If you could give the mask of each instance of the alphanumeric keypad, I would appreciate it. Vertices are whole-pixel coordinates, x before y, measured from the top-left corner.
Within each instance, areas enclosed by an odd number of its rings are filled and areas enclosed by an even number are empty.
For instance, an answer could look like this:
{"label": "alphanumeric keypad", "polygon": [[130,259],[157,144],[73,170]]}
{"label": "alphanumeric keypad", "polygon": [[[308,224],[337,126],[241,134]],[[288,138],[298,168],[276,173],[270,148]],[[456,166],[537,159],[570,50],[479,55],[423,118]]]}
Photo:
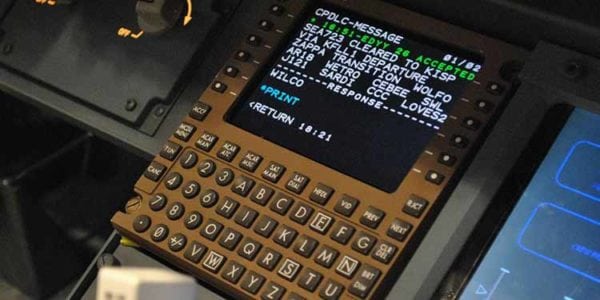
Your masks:
{"label": "alphanumeric keypad", "polygon": [[319,264],[327,268],[331,267],[335,261],[339,253],[338,251],[330,247],[323,245],[322,244],[317,250],[314,257],[314,261]]}
{"label": "alphanumeric keypad", "polygon": [[302,288],[308,291],[313,292],[314,292],[323,278],[322,274],[310,268],[306,268],[301,274],[298,280],[298,285]]}
{"label": "alphanumeric keypad", "polygon": [[271,281],[266,284],[266,285],[262,294],[261,295],[261,299],[264,300],[278,300],[282,299],[282,298],[286,292],[286,289],[282,286],[272,281]]}
{"label": "alphanumeric keypad", "polygon": [[216,164],[211,160],[206,159],[200,162],[197,169],[198,174],[202,177],[208,177],[212,175],[216,170]]}
{"label": "alphanumeric keypad", "polygon": [[182,195],[187,199],[191,199],[195,197],[200,193],[201,187],[199,183],[195,181],[190,181],[183,185],[182,190]]}
{"label": "alphanumeric keypad", "polygon": [[289,258],[285,258],[282,263],[277,272],[279,276],[289,281],[293,281],[301,269],[302,267],[299,263]]}
{"label": "alphanumeric keypad", "polygon": [[229,261],[223,268],[221,277],[226,280],[234,284],[237,284],[244,273],[246,269],[244,266],[234,261]]}
{"label": "alphanumeric keypad", "polygon": [[223,247],[229,250],[233,250],[238,244],[242,238],[242,234],[239,232],[233,229],[229,228],[225,228],[225,229],[221,235],[221,237],[219,240],[219,244]]}
{"label": "alphanumeric keypad", "polygon": [[217,252],[210,250],[206,255],[202,263],[202,266],[206,269],[213,273],[218,273],[220,269],[223,265],[227,259],[225,256]]}
{"label": "alphanumeric keypad", "polygon": [[231,218],[239,206],[239,202],[236,201],[231,198],[227,197],[225,197],[222,202],[218,205],[216,210],[217,214],[218,214],[228,219]]}
{"label": "alphanumeric keypad", "polygon": [[250,197],[251,200],[261,205],[266,205],[271,198],[274,193],[273,189],[265,185],[260,184],[254,191],[253,191]]}
{"label": "alphanumeric keypad", "polygon": [[319,295],[322,299],[329,300],[335,300],[339,299],[341,295],[344,291],[344,286],[341,284],[331,279],[328,279],[322,286],[320,290],[319,291]]}
{"label": "alphanumeric keypad", "polygon": [[186,246],[187,242],[187,237],[181,233],[177,233],[172,236],[168,239],[168,245],[170,250],[175,252],[179,252],[180,251]]}
{"label": "alphanumeric keypad", "polygon": [[241,243],[240,247],[238,249],[238,254],[246,259],[250,261],[252,261],[260,251],[262,247],[262,244],[250,238],[245,238]]}
{"label": "alphanumeric keypad", "polygon": [[159,211],[163,209],[166,205],[168,200],[166,196],[164,194],[160,193],[159,194],[155,194],[149,201],[149,207],[154,211]]}
{"label": "alphanumeric keypad", "polygon": [[355,231],[354,227],[346,223],[342,222],[338,222],[333,228],[333,229],[330,235],[330,238],[339,243],[344,245],[348,243],[348,242],[353,235]]}
{"label": "alphanumeric keypad", "polygon": [[215,206],[219,199],[219,194],[215,191],[211,189],[208,189],[201,192],[199,199],[200,199],[200,204],[204,207],[209,208]]}
{"label": "alphanumeric keypad", "polygon": [[356,259],[347,255],[342,255],[341,258],[337,264],[336,269],[335,268],[336,272],[337,273],[347,278],[352,278],[354,274],[357,270],[360,265],[360,262]]}
{"label": "alphanumeric keypad", "polygon": [[192,230],[197,229],[201,224],[203,219],[202,215],[199,212],[195,211],[191,211],[184,220],[184,225],[187,229]]}
{"label": "alphanumeric keypad", "polygon": [[295,239],[297,235],[298,234],[296,230],[285,225],[279,226],[275,231],[273,235],[273,240],[278,244],[286,248],[288,248],[292,243]]}
{"label": "alphanumeric keypad", "polygon": [[170,190],[174,190],[178,188],[182,183],[183,179],[182,175],[176,172],[172,172],[167,175],[164,182],[166,188]]}
{"label": "alphanumeric keypad", "polygon": [[192,241],[189,245],[184,254],[184,257],[188,260],[194,263],[199,263],[207,249],[206,246],[196,241]]}
{"label": "alphanumeric keypad", "polygon": [[353,249],[358,252],[365,255],[368,255],[370,251],[374,246],[377,241],[377,240],[373,235],[363,232],[359,232],[356,236],[353,243],[352,244],[352,249]]}
{"label": "alphanumeric keypad", "polygon": [[221,186],[225,186],[231,183],[233,180],[235,176],[233,171],[229,168],[225,168],[221,170],[215,175],[215,180],[217,184]]}
{"label": "alphanumeric keypad", "polygon": [[294,244],[293,251],[305,257],[310,257],[318,245],[318,241],[306,235],[301,235]]}
{"label": "alphanumeric keypad", "polygon": [[169,233],[169,229],[166,225],[162,224],[157,224],[151,232],[151,239],[155,242],[159,242],[164,241],[167,237]]}
{"label": "alphanumeric keypad", "polygon": [[185,151],[179,160],[180,164],[184,169],[188,169],[193,168],[196,164],[198,160],[198,157],[196,153],[192,151]]}
{"label": "alphanumeric keypad", "polygon": [[294,199],[282,193],[278,193],[274,198],[272,202],[271,201],[270,209],[275,212],[281,215],[285,215],[294,202]]}
{"label": "alphanumeric keypad", "polygon": [[241,288],[248,292],[249,293],[253,294],[257,294],[260,289],[263,285],[265,281],[265,277],[259,274],[252,271],[249,271],[243,278],[243,279],[241,283]]}
{"label": "alphanumeric keypad", "polygon": [[269,238],[274,230],[277,226],[278,222],[268,216],[262,215],[257,222],[254,227],[254,231],[260,235],[266,238]]}
{"label": "alphanumeric keypad", "polygon": [[176,220],[180,219],[183,215],[185,211],[185,207],[182,203],[178,202],[174,202],[167,207],[166,211],[167,217],[171,220]]}
{"label": "alphanumeric keypad", "polygon": [[234,181],[231,187],[231,190],[235,193],[241,196],[246,197],[254,186],[255,185],[255,181],[245,176],[238,176]]}
{"label": "alphanumeric keypad", "polygon": [[220,223],[212,219],[209,219],[206,224],[202,227],[201,232],[200,232],[202,236],[212,241],[214,241],[222,230],[224,226]]}
{"label": "alphanumeric keypad", "polygon": [[324,213],[320,212],[319,212],[314,215],[309,225],[311,229],[321,234],[326,234],[330,227],[333,223],[334,221],[332,217]]}
{"label": "alphanumeric keypad", "polygon": [[236,223],[246,228],[250,228],[256,219],[258,215],[258,212],[246,206],[242,206],[235,215],[234,219]]}
{"label": "alphanumeric keypad", "polygon": [[272,271],[275,267],[281,258],[282,257],[280,253],[274,250],[269,248],[265,248],[265,249],[257,259],[257,261],[258,265],[270,271]]}
{"label": "alphanumeric keypad", "polygon": [[290,214],[290,219],[298,223],[303,225],[307,223],[308,219],[313,215],[314,209],[309,206],[306,205],[301,203],[297,203],[292,210]]}
{"label": "alphanumeric keypad", "polygon": [[133,227],[136,232],[141,233],[147,231],[148,229],[151,225],[151,218],[145,215],[140,215],[135,218],[133,223]]}

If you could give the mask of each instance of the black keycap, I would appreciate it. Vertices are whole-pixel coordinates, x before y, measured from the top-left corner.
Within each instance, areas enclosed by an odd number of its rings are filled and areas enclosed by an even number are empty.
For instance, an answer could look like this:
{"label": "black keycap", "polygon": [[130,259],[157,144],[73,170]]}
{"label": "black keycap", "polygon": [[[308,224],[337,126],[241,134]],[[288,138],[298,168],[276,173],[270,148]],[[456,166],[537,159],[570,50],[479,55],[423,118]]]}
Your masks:
{"label": "black keycap", "polygon": [[314,259],[315,262],[327,268],[329,268],[332,266],[336,259],[339,254],[339,252],[332,248],[324,245],[320,247],[319,248],[316,253]]}
{"label": "black keycap", "polygon": [[177,130],[175,131],[174,136],[178,139],[187,142],[191,137],[197,128],[192,125],[184,122],[180,124]]}
{"label": "black keycap", "polygon": [[242,237],[242,234],[230,228],[226,228],[223,232],[220,239],[219,240],[219,245],[229,250],[233,250],[239,243]]}
{"label": "black keycap", "polygon": [[285,258],[278,271],[278,275],[285,279],[289,281],[293,281],[301,269],[301,265],[297,262],[289,258]]}
{"label": "black keycap", "polygon": [[351,216],[356,209],[360,203],[358,199],[351,197],[347,195],[343,195],[340,199],[336,204],[334,208],[335,211],[343,215],[348,217]]}
{"label": "black keycap", "polygon": [[224,68],[223,73],[228,76],[234,78],[238,75],[239,71],[239,69],[233,66],[228,66]]}
{"label": "black keycap", "polygon": [[334,227],[331,233],[330,238],[339,243],[344,245],[347,244],[350,239],[353,235],[355,231],[354,227],[346,223],[342,222],[338,222]]}
{"label": "black keycap", "polygon": [[294,292],[291,292],[286,299],[289,300],[307,300],[307,299],[301,296]]}
{"label": "black keycap", "polygon": [[310,223],[309,227],[313,230],[321,234],[326,234],[330,227],[334,222],[333,218],[321,212],[318,212],[313,218]]}
{"label": "black keycap", "polygon": [[275,232],[273,236],[273,240],[278,244],[286,248],[288,248],[292,243],[295,239],[297,235],[297,231],[285,225],[281,225]]}
{"label": "black keycap", "polygon": [[218,202],[219,198],[219,196],[217,192],[211,189],[210,189],[203,191],[200,195],[199,200],[200,198],[200,203],[203,207],[208,208],[212,207]]}
{"label": "black keycap", "polygon": [[182,175],[176,172],[172,172],[167,175],[164,183],[166,188],[170,190],[174,190],[178,188],[182,183],[183,179]]}
{"label": "black keycap", "polygon": [[141,233],[147,231],[148,229],[151,225],[151,218],[145,215],[140,215],[135,218],[133,223],[133,227],[136,232]]}
{"label": "black keycap", "polygon": [[262,161],[263,160],[262,156],[252,152],[247,152],[242,159],[239,164],[239,167],[245,170],[250,172],[254,172],[258,167]]}
{"label": "black keycap", "polygon": [[267,216],[263,215],[259,220],[254,227],[254,231],[260,235],[266,238],[269,238],[273,231],[277,226],[278,222],[272,219]]}
{"label": "black keycap", "polygon": [[285,172],[286,168],[282,165],[275,162],[270,162],[266,169],[263,171],[262,176],[265,179],[273,183],[277,183]]}
{"label": "black keycap", "polygon": [[295,243],[293,248],[294,252],[295,252],[305,257],[310,257],[318,245],[318,241],[306,235],[301,235]]}
{"label": "black keycap", "polygon": [[187,260],[191,261],[196,264],[199,263],[207,249],[204,245],[196,241],[192,241],[186,250],[184,254],[184,256]]}
{"label": "black keycap", "polygon": [[302,273],[299,278],[298,281],[298,285],[302,288],[308,291],[313,292],[314,292],[321,281],[323,277],[322,274],[312,269],[308,268],[306,268]]}
{"label": "black keycap", "polygon": [[231,142],[227,141],[228,142],[225,142],[217,153],[217,156],[222,159],[228,162],[230,162],[234,159],[238,152],[239,152],[240,148],[239,146]]}
{"label": "black keycap", "polygon": [[286,290],[285,288],[279,285],[274,282],[270,281],[265,287],[264,291],[261,295],[261,299],[264,300],[278,300],[282,299],[283,295],[285,294]]}
{"label": "black keycap", "polygon": [[368,265],[364,265],[359,270],[355,279],[351,284],[349,288],[350,293],[361,298],[366,298],[369,293],[377,280],[381,274],[381,271],[373,267]]}
{"label": "black keycap", "polygon": [[233,171],[232,170],[228,168],[224,168],[217,173],[215,179],[216,183],[221,186],[225,186],[229,184],[233,181],[234,177],[235,176]]}
{"label": "black keycap", "polygon": [[225,262],[226,258],[222,255],[216,252],[211,250],[207,254],[202,264],[204,268],[210,271],[210,272],[217,273]]}
{"label": "black keycap", "polygon": [[282,193],[278,193],[275,197],[273,201],[271,202],[270,209],[275,212],[281,215],[285,215],[294,202],[294,200],[290,197]]}
{"label": "black keycap", "polygon": [[171,251],[178,252],[180,251],[186,246],[187,242],[187,237],[181,233],[177,233],[169,238],[168,243],[169,248]]}
{"label": "black keycap", "polygon": [[494,107],[494,106],[491,102],[484,100],[479,100],[475,102],[475,109],[484,113],[488,113],[492,111]]}
{"label": "black keycap", "polygon": [[241,196],[246,197],[254,186],[255,185],[255,181],[247,177],[242,175],[234,180],[231,189],[233,192]]}
{"label": "black keycap", "polygon": [[166,170],[166,166],[163,165],[157,162],[152,162],[146,169],[144,173],[144,176],[149,179],[156,182],[159,180]]}
{"label": "black keycap", "polygon": [[314,210],[310,207],[301,203],[297,203],[292,210],[290,215],[290,219],[298,223],[303,225],[307,223],[308,220],[311,216]]}
{"label": "black keycap", "polygon": [[178,202],[174,202],[167,207],[166,212],[167,217],[171,220],[176,220],[180,219],[183,215],[185,211],[185,209],[184,205]]}
{"label": "black keycap", "polygon": [[322,287],[319,292],[319,295],[322,299],[327,300],[335,300],[339,299],[344,290],[344,287],[339,283],[333,280],[329,279],[328,279]]}
{"label": "black keycap", "polygon": [[155,194],[149,201],[149,206],[151,210],[155,211],[159,211],[163,209],[166,205],[168,200],[166,196],[163,194]]}
{"label": "black keycap", "polygon": [[262,38],[259,36],[252,34],[251,34],[247,36],[246,40],[247,44],[251,45],[252,46],[260,46],[262,42]]}
{"label": "black keycap", "polygon": [[248,293],[255,294],[258,292],[263,285],[265,281],[265,277],[262,276],[252,271],[249,271],[244,277],[244,278],[241,283],[241,288],[248,292]]}
{"label": "black keycap", "polygon": [[216,81],[212,84],[211,89],[219,93],[224,93],[227,89],[228,88],[226,84],[220,81]]}
{"label": "black keycap", "polygon": [[469,141],[466,137],[458,135],[453,135],[450,140],[450,145],[459,148],[465,148],[469,145]]}
{"label": "black keycap", "polygon": [[411,224],[401,220],[397,219],[395,219],[390,226],[387,231],[387,235],[401,242],[404,241],[407,236],[410,232],[412,228]]}
{"label": "black keycap", "polygon": [[257,264],[266,269],[270,271],[272,271],[275,267],[281,258],[281,254],[269,248],[265,248],[265,249],[262,253],[258,258],[257,260]]}
{"label": "black keycap", "polygon": [[181,146],[175,143],[169,141],[165,144],[160,152],[160,156],[170,161],[173,161],[177,156],[180,152],[182,148]]}
{"label": "black keycap", "polygon": [[442,184],[445,178],[445,176],[435,171],[428,171],[425,177],[426,180],[434,184],[438,185]]}
{"label": "black keycap", "polygon": [[330,187],[323,184],[319,183],[313,190],[310,195],[310,199],[315,202],[322,205],[325,205],[334,193],[334,189]]}
{"label": "black keycap", "polygon": [[226,196],[219,206],[216,209],[217,214],[218,214],[228,219],[231,218],[239,206],[239,202],[236,201]]}
{"label": "black keycap", "polygon": [[198,158],[197,154],[192,151],[187,150],[184,154],[183,154],[179,161],[181,166],[185,169],[189,169],[194,167],[196,164],[198,160]]}
{"label": "black keycap", "polygon": [[204,151],[208,152],[213,148],[215,144],[218,140],[217,136],[207,132],[204,132],[196,142],[195,145],[200,149]]}
{"label": "black keycap", "polygon": [[233,261],[229,261],[224,267],[221,276],[224,279],[234,284],[237,284],[244,273],[246,269],[245,267],[238,263]]}
{"label": "black keycap", "polygon": [[295,172],[294,172],[291,177],[288,181],[286,185],[286,189],[295,193],[299,194],[303,191],[310,180],[308,177],[302,174]]}
{"label": "black keycap", "polygon": [[269,31],[273,28],[274,24],[270,21],[266,20],[261,20],[258,25],[261,30],[265,31]]}
{"label": "black keycap", "polygon": [[187,229],[192,230],[197,229],[201,224],[203,219],[202,215],[198,212],[194,211],[190,213],[187,216],[184,221],[184,225]]}
{"label": "black keycap", "polygon": [[210,240],[213,241],[215,240],[223,228],[222,224],[212,219],[209,219],[208,221],[201,230],[201,235]]}
{"label": "black keycap", "polygon": [[234,56],[234,58],[238,60],[243,62],[247,62],[251,57],[250,53],[246,51],[242,50],[239,50]]}
{"label": "black keycap", "polygon": [[157,224],[152,231],[151,235],[151,239],[156,242],[160,242],[166,239],[169,233],[169,229],[166,225],[162,224]]}
{"label": "black keycap", "polygon": [[193,107],[189,114],[190,117],[198,121],[202,121],[207,117],[211,110],[211,106],[205,103],[201,102],[197,102]]}
{"label": "black keycap", "polygon": [[242,206],[238,211],[235,216],[234,219],[236,223],[246,228],[250,228],[254,222],[258,215],[258,212],[246,206]]}
{"label": "black keycap", "polygon": [[438,158],[438,162],[441,164],[448,166],[452,166],[456,163],[457,159],[456,157],[450,154],[446,153],[441,153]]}
{"label": "black keycap", "polygon": [[250,238],[245,238],[238,249],[238,254],[248,260],[251,261],[254,259],[259,252],[262,247],[262,244]]}
{"label": "black keycap", "polygon": [[336,267],[336,273],[337,273],[347,278],[351,279],[356,271],[357,271],[359,266],[360,266],[360,262],[358,260],[346,255],[342,256]]}
{"label": "black keycap", "polygon": [[403,208],[403,212],[404,212],[416,218],[419,218],[423,213],[427,207],[428,205],[428,201],[415,195],[410,195],[408,199]]}
{"label": "black keycap", "polygon": [[285,8],[279,5],[273,5],[269,10],[271,14],[278,16],[280,16],[285,12]]}
{"label": "black keycap", "polygon": [[271,198],[274,192],[274,190],[269,187],[266,186],[261,184],[252,193],[250,197],[251,200],[261,205],[266,205]]}
{"label": "black keycap", "polygon": [[352,244],[352,249],[353,249],[358,252],[365,255],[368,255],[370,251],[373,247],[377,241],[377,239],[372,235],[368,234],[364,232],[359,232],[354,240]]}
{"label": "black keycap", "polygon": [[462,125],[463,127],[468,129],[471,130],[475,131],[481,128],[481,121],[471,117],[467,117],[463,120]]}
{"label": "black keycap", "polygon": [[371,257],[378,261],[379,261],[385,264],[388,264],[396,253],[397,249],[396,247],[386,242],[380,241],[375,247]]}
{"label": "black keycap", "polygon": [[195,181],[190,181],[183,185],[182,190],[182,195],[187,199],[191,199],[195,197],[200,193],[201,187],[199,183]]}
{"label": "black keycap", "polygon": [[197,173],[202,177],[208,177],[212,175],[216,170],[216,164],[211,160],[206,159],[200,162],[198,167],[197,169]]}
{"label": "black keycap", "polygon": [[385,215],[383,211],[371,206],[369,206],[365,212],[363,214],[360,219],[360,223],[371,228],[375,229],[378,227]]}

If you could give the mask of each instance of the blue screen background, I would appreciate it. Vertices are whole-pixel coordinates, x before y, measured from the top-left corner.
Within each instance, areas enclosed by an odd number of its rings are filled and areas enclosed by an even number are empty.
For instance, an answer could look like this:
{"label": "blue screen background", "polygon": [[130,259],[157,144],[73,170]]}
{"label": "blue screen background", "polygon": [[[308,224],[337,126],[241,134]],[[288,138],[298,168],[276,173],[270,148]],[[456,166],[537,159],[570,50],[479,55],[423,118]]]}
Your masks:
{"label": "blue screen background", "polygon": [[461,295],[460,299],[558,299],[563,300],[600,299],[600,116],[580,109],[575,109],[562,130],[501,230]]}

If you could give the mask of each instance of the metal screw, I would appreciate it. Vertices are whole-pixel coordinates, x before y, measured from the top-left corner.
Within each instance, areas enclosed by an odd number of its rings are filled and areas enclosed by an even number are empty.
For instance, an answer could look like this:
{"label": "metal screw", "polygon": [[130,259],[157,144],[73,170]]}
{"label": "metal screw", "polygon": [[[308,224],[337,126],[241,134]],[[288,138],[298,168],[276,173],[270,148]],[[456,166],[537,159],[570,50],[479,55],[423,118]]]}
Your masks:
{"label": "metal screw", "polygon": [[127,213],[131,213],[136,211],[141,208],[142,202],[142,200],[141,199],[136,197],[131,199],[126,203],[125,210]]}
{"label": "metal screw", "polygon": [[564,65],[563,70],[564,75],[568,77],[568,78],[575,79],[581,77],[585,72],[585,66],[581,63],[577,61],[573,60],[569,61]]}
{"label": "metal screw", "polygon": [[132,111],[137,107],[137,103],[136,99],[135,99],[131,98],[133,99],[128,99],[126,102],[125,109],[128,111]]}
{"label": "metal screw", "polygon": [[2,53],[6,55],[10,54],[13,50],[13,44],[8,43],[4,45],[2,49]]}
{"label": "metal screw", "polygon": [[154,114],[156,117],[160,117],[164,114],[166,110],[162,107],[157,107],[154,112]]}

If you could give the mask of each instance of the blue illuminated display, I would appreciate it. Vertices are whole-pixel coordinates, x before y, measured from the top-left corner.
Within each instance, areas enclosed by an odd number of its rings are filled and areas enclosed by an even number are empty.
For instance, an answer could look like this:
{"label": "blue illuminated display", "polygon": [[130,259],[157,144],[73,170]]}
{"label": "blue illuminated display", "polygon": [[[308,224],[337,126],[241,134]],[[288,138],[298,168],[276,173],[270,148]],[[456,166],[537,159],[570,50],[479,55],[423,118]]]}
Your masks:
{"label": "blue illuminated display", "polygon": [[517,204],[461,295],[460,299],[558,299],[563,300],[600,299],[600,116],[577,108],[572,114],[519,200]]}

